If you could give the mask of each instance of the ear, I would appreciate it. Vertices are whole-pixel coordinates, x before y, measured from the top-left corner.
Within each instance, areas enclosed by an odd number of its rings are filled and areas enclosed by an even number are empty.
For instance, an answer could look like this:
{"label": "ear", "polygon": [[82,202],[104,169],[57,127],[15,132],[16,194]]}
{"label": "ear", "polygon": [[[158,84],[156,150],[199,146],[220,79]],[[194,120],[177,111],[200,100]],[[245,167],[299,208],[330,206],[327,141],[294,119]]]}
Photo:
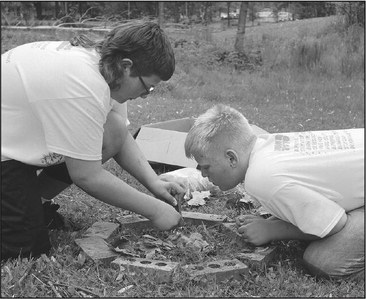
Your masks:
{"label": "ear", "polygon": [[125,69],[130,68],[132,67],[133,63],[133,61],[127,58],[124,58],[122,61],[122,65]]}
{"label": "ear", "polygon": [[231,167],[234,168],[236,168],[238,164],[239,161],[239,157],[235,150],[231,149],[227,149],[229,150],[226,150],[225,155],[229,162]]}

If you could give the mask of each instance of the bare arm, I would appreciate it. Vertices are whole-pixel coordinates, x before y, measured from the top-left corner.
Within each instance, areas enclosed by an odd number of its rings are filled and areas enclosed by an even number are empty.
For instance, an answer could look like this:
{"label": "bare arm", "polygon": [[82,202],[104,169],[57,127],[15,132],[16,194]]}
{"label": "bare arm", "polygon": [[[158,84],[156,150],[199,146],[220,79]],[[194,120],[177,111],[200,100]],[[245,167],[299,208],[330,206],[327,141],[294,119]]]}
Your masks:
{"label": "bare arm", "polygon": [[151,192],[156,196],[161,199],[176,206],[176,199],[171,195],[183,193],[185,190],[180,186],[176,183],[163,181],[158,177],[147,161],[145,157],[130,133],[127,133],[125,141],[119,153],[114,156],[115,161],[124,169],[132,175],[141,183]]}
{"label": "bare arm", "polygon": [[104,202],[114,206],[132,211],[142,215],[148,218],[160,229],[168,229],[178,224],[180,217],[179,213],[171,206],[153,197],[138,191],[107,171],[102,168],[101,161],[88,161],[65,157],[65,161],[69,171],[70,176],[74,183],[92,196]]}
{"label": "bare arm", "polygon": [[[290,240],[294,239],[301,240],[306,240],[310,241],[320,239],[318,236],[313,235],[304,233],[298,228],[292,224],[279,219],[274,217],[273,216],[267,219],[264,219],[258,216],[250,215],[246,215],[244,216],[240,216],[237,218],[238,230],[248,242],[252,243],[255,245],[259,246],[275,240]],[[347,220],[346,214],[344,214],[337,224],[327,236],[329,236],[341,230],[344,226]]]}

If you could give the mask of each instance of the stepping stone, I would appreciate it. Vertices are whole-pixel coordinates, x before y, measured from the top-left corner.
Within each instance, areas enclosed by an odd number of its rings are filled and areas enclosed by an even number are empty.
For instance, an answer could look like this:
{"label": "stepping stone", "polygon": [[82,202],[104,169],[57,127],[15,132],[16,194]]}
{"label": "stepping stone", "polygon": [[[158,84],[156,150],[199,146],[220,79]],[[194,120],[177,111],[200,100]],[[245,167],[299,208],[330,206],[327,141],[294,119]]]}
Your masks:
{"label": "stepping stone", "polygon": [[75,239],[76,244],[81,247],[81,248],[87,256],[91,258],[94,262],[101,261],[107,263],[111,262],[112,260],[116,258],[119,254],[110,249],[106,241],[99,237],[94,236],[92,237],[83,238],[79,239]]}
{"label": "stepping stone", "polygon": [[87,229],[84,236],[87,237],[99,237],[105,240],[110,240],[117,232],[120,225],[115,223],[109,222],[95,222],[91,227]]}
{"label": "stepping stone", "polygon": [[117,218],[117,221],[125,228],[129,228],[140,229],[149,228],[153,227],[153,226],[149,219],[141,215],[135,214],[130,214],[132,215],[128,215]]}
{"label": "stepping stone", "polygon": [[260,247],[256,247],[249,243],[245,241],[242,236],[237,231],[237,227],[235,223],[223,223],[222,225],[235,240],[238,245],[243,248],[243,252],[240,253],[235,256],[236,258],[252,267],[257,268],[262,268],[275,258],[278,250],[277,246]]}
{"label": "stepping stone", "polygon": [[118,266],[126,268],[128,273],[134,273],[140,276],[145,276],[149,279],[151,279],[158,283],[167,282],[172,282],[172,278],[174,273],[179,267],[179,263],[167,261],[146,259],[140,258],[131,258],[125,259],[120,257],[112,261],[111,265],[115,267]]}
{"label": "stepping stone", "polygon": [[230,279],[241,280],[241,275],[247,274],[249,273],[249,269],[247,265],[236,259],[230,259],[226,260],[222,260],[212,261],[204,263],[187,265],[182,268],[189,274],[192,279],[197,278],[205,277],[206,278],[215,278],[217,283],[221,281]]}
{"label": "stepping stone", "polygon": [[203,223],[206,225],[214,225],[218,223],[221,223],[226,221],[228,217],[223,215],[210,214],[204,213],[194,212],[182,211],[182,216],[185,224],[186,223],[187,223],[195,225],[200,225]]}
{"label": "stepping stone", "polygon": [[278,247],[274,246],[270,246],[266,247],[256,247],[255,251],[253,252],[246,252],[238,253],[235,257],[239,260],[246,263],[250,266],[256,269],[263,269],[269,262],[273,261],[276,257],[278,253]]}

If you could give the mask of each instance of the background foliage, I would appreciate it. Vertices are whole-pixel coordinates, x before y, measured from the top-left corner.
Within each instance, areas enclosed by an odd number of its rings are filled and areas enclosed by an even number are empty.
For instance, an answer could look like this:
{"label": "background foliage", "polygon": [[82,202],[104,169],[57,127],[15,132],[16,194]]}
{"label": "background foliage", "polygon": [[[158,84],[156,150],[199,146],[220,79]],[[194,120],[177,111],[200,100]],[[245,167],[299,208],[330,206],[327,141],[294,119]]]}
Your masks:
{"label": "background foliage", "polygon": [[[47,24],[45,21],[74,22],[82,20],[109,20],[120,21],[145,17],[152,19],[157,18],[159,13],[159,1],[117,1],[113,2],[105,1],[39,1],[35,2],[31,1],[1,1],[2,17],[2,25],[22,25]],[[362,1],[335,2],[321,1],[283,2],[279,1],[273,2],[248,2],[249,8],[248,17],[248,21],[254,22],[256,18],[256,13],[264,8],[270,8],[276,13],[282,10],[288,11],[294,15],[296,19],[303,19],[329,16],[339,14],[345,16],[346,22],[350,25],[358,23],[364,25],[365,15],[365,3]],[[218,18],[221,12],[235,11],[239,8],[241,2],[191,1],[166,1],[164,4],[164,18],[170,22],[193,23],[211,23]]]}

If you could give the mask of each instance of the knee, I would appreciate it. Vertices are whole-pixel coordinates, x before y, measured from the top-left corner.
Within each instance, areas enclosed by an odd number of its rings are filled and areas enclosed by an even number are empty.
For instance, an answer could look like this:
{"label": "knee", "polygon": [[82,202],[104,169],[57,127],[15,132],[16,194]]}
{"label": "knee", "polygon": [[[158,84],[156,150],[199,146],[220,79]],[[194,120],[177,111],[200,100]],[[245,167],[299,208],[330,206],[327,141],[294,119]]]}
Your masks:
{"label": "knee", "polygon": [[364,252],[364,207],[346,213],[348,216],[346,224],[342,230],[337,233],[319,240],[311,242],[304,252],[303,260],[310,272],[318,272],[333,277],[344,277],[364,271],[365,267]]}
{"label": "knee", "polygon": [[303,261],[305,266],[312,275],[330,278],[339,278],[346,277],[364,270],[364,255],[363,251],[354,250],[352,253],[352,249],[346,250],[338,248],[336,246],[326,249],[321,246],[315,241],[310,244],[306,249],[303,256]]}
{"label": "knee", "polygon": [[315,247],[313,243],[311,243],[306,249],[303,255],[303,260],[304,264],[307,269],[312,275],[319,276],[329,276],[335,273],[335,270],[334,263],[330,262],[332,261],[331,257],[326,257],[327,253],[325,252],[320,252],[316,246]]}
{"label": "knee", "polygon": [[102,157],[103,163],[117,154],[121,148],[128,132],[125,119],[117,113],[112,111],[107,115],[107,120],[104,126],[103,142],[102,151]]}

